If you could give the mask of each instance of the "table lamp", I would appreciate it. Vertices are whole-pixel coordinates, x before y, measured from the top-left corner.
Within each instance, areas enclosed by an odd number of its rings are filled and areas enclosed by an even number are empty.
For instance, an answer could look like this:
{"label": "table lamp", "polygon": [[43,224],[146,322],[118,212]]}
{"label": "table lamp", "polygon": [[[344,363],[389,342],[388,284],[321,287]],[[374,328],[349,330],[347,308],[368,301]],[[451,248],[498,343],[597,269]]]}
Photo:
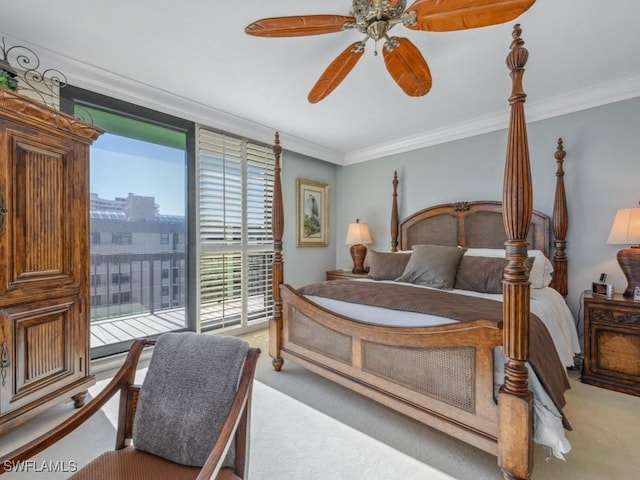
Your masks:
{"label": "table lamp", "polygon": [[640,285],[640,208],[631,208],[619,209],[616,214],[609,236],[606,243],[608,244],[631,245],[631,247],[620,250],[617,254],[617,260],[627,280],[627,286],[623,294],[626,297],[633,297],[635,288]]}
{"label": "table lamp", "polygon": [[352,273],[367,273],[363,266],[367,250],[366,244],[372,243],[368,227],[366,223],[360,223],[358,218],[355,223],[349,224],[345,243],[352,245],[350,251],[353,262],[353,266]]}

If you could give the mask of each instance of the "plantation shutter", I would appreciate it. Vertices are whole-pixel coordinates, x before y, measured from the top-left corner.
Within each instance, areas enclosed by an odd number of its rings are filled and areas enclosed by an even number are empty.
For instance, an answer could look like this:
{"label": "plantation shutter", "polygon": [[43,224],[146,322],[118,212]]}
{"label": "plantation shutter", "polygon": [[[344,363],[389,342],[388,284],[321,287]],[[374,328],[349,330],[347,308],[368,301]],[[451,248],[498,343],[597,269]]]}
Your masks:
{"label": "plantation shutter", "polygon": [[271,269],[273,242],[271,230],[274,171],[274,158],[270,148],[252,143],[246,140],[200,128],[198,135],[199,181],[200,316],[201,330],[234,326],[246,326],[249,322],[266,320],[272,316]]}

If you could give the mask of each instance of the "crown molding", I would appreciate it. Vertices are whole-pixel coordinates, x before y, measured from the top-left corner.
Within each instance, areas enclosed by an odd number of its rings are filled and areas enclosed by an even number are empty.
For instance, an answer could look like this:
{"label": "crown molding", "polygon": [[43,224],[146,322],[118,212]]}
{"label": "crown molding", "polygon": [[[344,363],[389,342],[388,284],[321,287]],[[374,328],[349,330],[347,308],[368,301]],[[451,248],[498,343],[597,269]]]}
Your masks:
{"label": "crown molding", "polygon": [[[37,52],[42,64],[55,65],[57,70],[63,71],[69,84],[101,94],[178,117],[267,144],[273,144],[274,134],[277,128],[264,125],[248,119],[222,111],[211,106],[196,102],[187,98],[111,71],[95,65],[83,62],[15,37],[2,34],[11,43],[23,45]],[[286,150],[292,151],[315,158],[338,164],[343,163],[344,153],[318,145],[279,129],[280,137],[286,140]]]}
{"label": "crown molding", "polygon": [[[502,112],[455,124],[368,148],[346,153],[342,166],[350,165],[448,142],[504,129],[508,124],[509,112]],[[640,96],[640,76],[631,76],[620,80],[576,90],[570,93],[552,97],[542,101],[528,103],[526,109],[527,123],[530,123],[633,98]]]}
{"label": "crown molding", "polygon": [[[83,64],[83,70],[75,69],[70,69],[70,83],[76,86],[145,107],[160,111],[223,131],[246,137],[269,145],[273,143],[276,128],[263,125],[245,118],[227,113],[207,105],[202,104],[161,89],[135,81],[95,67],[89,69]],[[340,152],[315,144],[280,130],[280,137],[286,140],[286,150],[292,151],[329,162],[340,164],[345,156]]]}
{"label": "crown molding", "polygon": [[[91,64],[85,63],[36,45],[30,45],[24,40],[6,35],[12,42],[25,45],[37,52],[44,63],[50,63],[66,73],[70,84],[142,106],[153,109],[268,144],[273,143],[273,136],[276,129],[217,109]],[[316,144],[280,130],[281,138],[286,139],[286,150],[295,152],[342,166],[346,166],[504,129],[508,123],[508,110],[435,129],[389,142],[345,153]],[[640,75],[626,78],[577,90],[540,101],[527,103],[527,119],[530,123],[640,96]]]}

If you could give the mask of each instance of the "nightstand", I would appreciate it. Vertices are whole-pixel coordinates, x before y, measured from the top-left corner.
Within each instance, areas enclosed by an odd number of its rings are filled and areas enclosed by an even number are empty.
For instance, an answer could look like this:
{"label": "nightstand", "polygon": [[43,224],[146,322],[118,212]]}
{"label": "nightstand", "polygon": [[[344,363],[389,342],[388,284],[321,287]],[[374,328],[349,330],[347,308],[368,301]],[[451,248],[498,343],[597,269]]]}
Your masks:
{"label": "nightstand", "polygon": [[346,279],[363,278],[368,278],[368,273],[357,274],[353,273],[349,270],[331,270],[326,272],[326,280]]}
{"label": "nightstand", "polygon": [[631,298],[616,293],[612,299],[586,292],[583,300],[584,316],[585,348],[582,382],[621,392],[640,396],[640,301],[635,301]]}

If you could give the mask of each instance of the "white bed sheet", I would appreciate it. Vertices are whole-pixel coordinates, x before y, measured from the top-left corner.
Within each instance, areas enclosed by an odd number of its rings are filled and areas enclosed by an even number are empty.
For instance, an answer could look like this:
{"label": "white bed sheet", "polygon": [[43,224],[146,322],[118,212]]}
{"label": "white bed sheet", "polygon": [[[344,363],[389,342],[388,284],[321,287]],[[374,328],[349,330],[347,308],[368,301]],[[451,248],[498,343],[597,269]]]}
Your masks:
{"label": "white bed sheet", "polygon": [[[530,310],[541,319],[549,331],[561,361],[565,367],[574,366],[574,354],[580,353],[580,345],[573,317],[564,300],[555,290],[546,287],[541,289],[531,289],[531,296]],[[307,298],[328,309],[351,318],[369,323],[391,326],[431,326],[449,324],[458,321],[434,315],[388,309],[360,304],[355,304],[318,296],[308,295]],[[532,369],[529,366],[529,385],[534,397],[534,441],[543,446],[557,458],[564,459],[564,454],[570,451],[571,447],[565,435],[561,414],[555,406]],[[505,359],[501,346],[494,351],[494,383],[496,391],[502,383]],[[453,289],[447,293],[481,297],[502,301],[502,294],[489,294]],[[365,278],[353,281],[373,281]]]}

